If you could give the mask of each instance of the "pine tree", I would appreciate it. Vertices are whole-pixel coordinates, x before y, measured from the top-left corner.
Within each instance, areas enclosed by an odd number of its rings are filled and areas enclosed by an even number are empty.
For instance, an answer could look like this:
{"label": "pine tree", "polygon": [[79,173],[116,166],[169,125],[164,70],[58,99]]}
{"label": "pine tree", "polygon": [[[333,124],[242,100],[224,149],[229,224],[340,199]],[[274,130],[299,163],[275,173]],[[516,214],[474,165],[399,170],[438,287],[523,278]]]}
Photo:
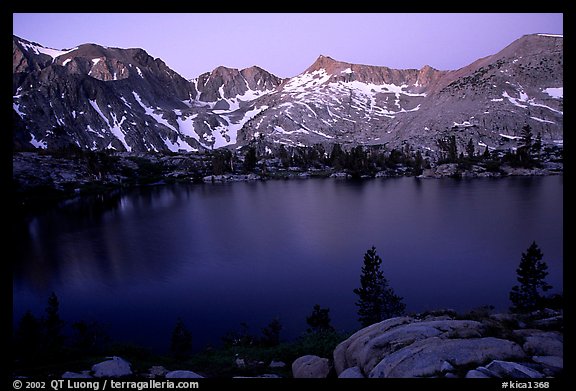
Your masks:
{"label": "pine tree", "polygon": [[192,336],[190,332],[186,327],[182,319],[178,318],[174,329],[172,333],[171,342],[171,351],[174,356],[178,359],[184,359],[188,357],[192,348]]}
{"label": "pine tree", "polygon": [[83,320],[72,323],[72,327],[74,333],[71,337],[70,348],[76,351],[83,355],[90,354],[95,354],[101,351],[109,341],[109,337],[103,329],[102,325],[95,321],[86,321]]}
{"label": "pine tree", "polygon": [[475,151],[474,144],[472,138],[470,138],[468,143],[466,147],[467,158],[472,159],[474,158]]}
{"label": "pine tree", "polygon": [[455,134],[450,136],[441,138],[436,141],[438,145],[441,158],[439,159],[446,163],[452,163],[457,162],[458,158],[458,152]]}
{"label": "pine tree", "polygon": [[64,343],[64,335],[61,333],[64,326],[64,321],[60,318],[59,311],[59,301],[55,293],[53,291],[48,300],[48,304],[45,310],[46,315],[43,319],[43,323],[46,335],[45,336],[46,352],[50,355],[56,355],[60,353]]}
{"label": "pine tree", "polygon": [[538,309],[542,307],[545,297],[541,295],[541,292],[546,292],[552,287],[544,281],[548,274],[546,262],[542,261],[543,254],[534,240],[531,246],[527,249],[526,253],[522,253],[521,261],[517,270],[517,280],[520,284],[513,287],[509,295],[512,304],[511,311],[521,313],[527,313]]}
{"label": "pine tree", "polygon": [[359,320],[363,327],[373,324],[392,317],[402,315],[405,310],[405,305],[402,301],[402,297],[397,296],[390,286],[381,269],[382,259],[377,254],[374,246],[364,254],[364,262],[360,279],[361,287],[352,291],[359,296],[359,301],[355,303],[359,308],[358,310]]}
{"label": "pine tree", "polygon": [[530,166],[532,162],[533,137],[532,128],[527,124],[522,127],[521,132],[520,146],[517,149],[517,156],[519,159],[521,164],[526,167]]}
{"label": "pine tree", "polygon": [[14,351],[19,359],[26,361],[29,360],[33,360],[38,354],[42,339],[42,326],[40,321],[28,310],[21,319],[15,334],[15,347]]}
{"label": "pine tree", "polygon": [[334,331],[330,318],[328,308],[321,308],[319,304],[314,305],[312,314],[305,319],[309,327],[307,332],[318,333],[329,331]]}
{"label": "pine tree", "polygon": [[346,159],[346,154],[342,149],[340,144],[336,143],[334,145],[330,155],[330,160],[332,167],[336,170],[340,170],[344,168]]}
{"label": "pine tree", "polygon": [[256,165],[258,161],[257,157],[256,150],[254,147],[250,146],[247,150],[245,154],[245,157],[244,161],[243,168],[245,172],[253,172],[256,167]]}
{"label": "pine tree", "polygon": [[423,168],[424,160],[420,151],[419,149],[416,153],[414,158],[413,169],[412,168],[413,175],[421,175],[423,171]]}
{"label": "pine tree", "polygon": [[540,131],[537,135],[535,140],[533,144],[532,143],[531,151],[536,160],[540,160],[540,156],[542,148],[542,137]]}
{"label": "pine tree", "polygon": [[228,150],[224,149],[220,149],[212,152],[212,175],[221,175],[232,171],[232,152]]}
{"label": "pine tree", "polygon": [[527,124],[522,127],[521,132],[521,146],[525,148],[529,151],[531,149],[533,140],[533,136],[532,129],[530,125]]}
{"label": "pine tree", "polygon": [[278,318],[274,318],[266,327],[262,329],[262,334],[263,336],[260,341],[261,345],[267,347],[271,347],[279,345],[280,341],[280,333],[282,329],[282,324]]}
{"label": "pine tree", "polygon": [[290,155],[283,144],[280,144],[278,154],[280,160],[282,165],[284,168],[288,168],[291,164],[291,157]]}

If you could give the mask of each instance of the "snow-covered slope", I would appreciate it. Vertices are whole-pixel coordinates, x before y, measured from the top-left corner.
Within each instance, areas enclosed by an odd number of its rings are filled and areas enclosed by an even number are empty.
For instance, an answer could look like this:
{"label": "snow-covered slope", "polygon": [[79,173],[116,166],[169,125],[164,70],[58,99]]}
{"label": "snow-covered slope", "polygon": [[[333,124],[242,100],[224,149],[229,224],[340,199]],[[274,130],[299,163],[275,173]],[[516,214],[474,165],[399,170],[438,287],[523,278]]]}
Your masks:
{"label": "snow-covered slope", "polygon": [[[281,80],[259,68],[253,67],[240,71],[221,67],[197,80],[187,81],[173,71],[160,59],[154,59],[141,49],[128,49],[108,48],[92,44],[81,45],[74,49],[58,51],[15,37],[13,41],[13,108],[17,120],[15,145],[20,148],[61,148],[69,146],[92,150],[113,149],[133,152],[154,151],[195,151],[235,144],[238,130],[248,121],[265,109],[251,107],[250,102],[274,90]],[[220,76],[226,72],[238,76],[229,80]],[[210,100],[211,94],[218,99]]]}
{"label": "snow-covered slope", "polygon": [[547,142],[561,143],[563,136],[563,37],[544,34],[523,36],[498,53],[478,60],[458,70],[442,71],[426,66],[421,69],[393,69],[383,66],[352,64],[321,55],[306,71],[292,78],[281,79],[256,66],[240,70],[221,66],[188,82],[170,68],[161,60],[150,57],[144,50],[111,48],[88,44],[65,50],[50,49],[17,37],[13,39],[13,106],[15,122],[15,147],[20,148],[60,148],[68,146],[94,150],[111,149],[135,152],[150,151],[188,151],[244,145],[256,137],[271,144],[310,145],[317,143],[383,144],[396,148],[406,143],[422,149],[436,149],[438,137],[456,133],[459,144],[464,145],[472,138],[478,146],[503,147],[517,136],[526,123]]}
{"label": "snow-covered slope", "polygon": [[309,68],[301,74],[284,82],[276,93],[262,99],[270,106],[263,118],[251,123],[252,127],[243,129],[242,140],[249,141],[255,133],[275,143],[306,145],[317,143],[385,144],[391,147],[399,147],[406,143],[422,149],[437,149],[437,139],[454,133],[462,148],[471,138],[479,148],[504,148],[511,144],[508,136],[518,137],[523,126],[529,123],[535,134],[540,133],[545,143],[561,143],[563,138],[563,37],[544,35],[526,35],[494,55],[479,60],[461,69],[452,71],[439,71],[427,66],[419,70],[402,70],[346,63],[322,56]]}

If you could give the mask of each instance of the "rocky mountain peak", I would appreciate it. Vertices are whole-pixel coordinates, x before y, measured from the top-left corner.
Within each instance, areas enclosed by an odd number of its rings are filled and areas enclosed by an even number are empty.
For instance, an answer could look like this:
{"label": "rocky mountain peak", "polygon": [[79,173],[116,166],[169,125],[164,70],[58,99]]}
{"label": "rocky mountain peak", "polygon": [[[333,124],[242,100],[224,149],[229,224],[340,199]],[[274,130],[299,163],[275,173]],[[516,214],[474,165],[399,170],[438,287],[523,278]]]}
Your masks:
{"label": "rocky mountain peak", "polygon": [[13,73],[18,73],[32,71],[38,71],[54,61],[56,57],[74,49],[64,50],[59,50],[45,47],[35,42],[29,41],[14,35],[13,38]]}
{"label": "rocky mountain peak", "polygon": [[403,146],[407,143],[428,153],[436,153],[438,136],[457,132],[459,148],[471,139],[483,150],[515,146],[521,128],[528,123],[536,134],[541,133],[543,142],[561,144],[563,137],[563,37],[543,34],[532,34],[520,38],[497,53],[480,59],[458,70],[440,71],[426,64],[420,69],[395,69],[384,66],[357,64],[337,60],[322,54],[303,73],[284,80],[255,65],[241,70],[222,66],[188,81],[169,68],[161,59],[151,57],[142,49],[120,49],[87,44],[68,50],[50,49],[17,37],[13,38],[13,109],[19,125],[15,135],[19,145],[40,148],[59,148],[70,143],[88,149],[111,149],[132,151],[193,150],[245,144],[262,134],[272,148],[280,144],[305,146],[318,143],[331,144]]}
{"label": "rocky mountain peak", "polygon": [[328,56],[320,55],[311,66],[306,69],[303,73],[312,73],[323,69],[326,73],[334,75],[350,67],[352,64],[336,60]]}
{"label": "rocky mountain peak", "polygon": [[257,66],[253,66],[248,68],[242,69],[240,72],[242,76],[246,81],[250,90],[259,91],[270,91],[274,89],[280,85],[283,80],[276,76]]}
{"label": "rocky mountain peak", "polygon": [[517,57],[525,55],[538,55],[543,53],[556,52],[563,52],[563,35],[543,34],[529,34],[523,36],[506,47],[498,53],[496,55],[497,58],[510,57]]}
{"label": "rocky mountain peak", "polygon": [[213,70],[209,73],[209,77],[212,78],[220,78],[225,82],[227,82],[231,80],[239,75],[239,70],[235,68],[231,68],[223,66],[219,66]]}
{"label": "rocky mountain peak", "polygon": [[[239,70],[235,68],[231,68],[220,66],[211,71],[203,74],[192,81],[199,94],[198,99],[204,102],[218,102],[222,100],[229,100],[241,96],[243,101],[251,100],[256,96],[266,92],[270,92],[280,84],[283,80],[260,68],[255,66]],[[230,102],[221,104],[217,107],[225,109],[231,107]]]}
{"label": "rocky mountain peak", "polygon": [[336,60],[328,56],[320,55],[313,64],[304,71],[301,75],[306,74],[312,74],[319,78],[323,75],[329,78],[330,82],[351,82],[355,81],[368,84],[382,85],[391,84],[399,86],[403,85],[415,87],[414,92],[422,92],[426,90],[429,85],[434,83],[446,72],[437,70],[427,65],[420,70],[412,69],[394,69],[384,66],[357,64]]}

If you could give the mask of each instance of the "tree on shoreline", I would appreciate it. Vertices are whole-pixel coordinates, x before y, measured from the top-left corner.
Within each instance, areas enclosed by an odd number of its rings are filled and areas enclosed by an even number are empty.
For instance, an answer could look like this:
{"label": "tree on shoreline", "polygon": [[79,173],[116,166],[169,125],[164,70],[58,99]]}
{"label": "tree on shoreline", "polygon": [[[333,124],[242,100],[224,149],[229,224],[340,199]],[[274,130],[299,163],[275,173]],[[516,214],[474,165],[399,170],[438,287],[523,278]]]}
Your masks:
{"label": "tree on shoreline", "polygon": [[389,318],[402,315],[405,311],[405,305],[402,301],[402,297],[396,295],[390,286],[381,269],[382,258],[376,253],[376,249],[374,246],[365,253],[361,277],[361,287],[352,291],[359,296],[359,301],[355,303],[358,307],[359,322],[365,327]]}
{"label": "tree on shoreline", "polygon": [[329,308],[321,308],[319,304],[314,304],[313,311],[310,316],[306,317],[306,321],[309,326],[308,331],[312,333],[331,332],[335,331],[333,326],[331,324],[331,320],[329,314]]}
{"label": "tree on shoreline", "polygon": [[540,292],[545,292],[552,288],[544,279],[548,274],[546,262],[542,261],[543,254],[534,240],[525,253],[522,253],[521,261],[517,270],[517,280],[520,284],[513,287],[509,295],[512,304],[511,311],[518,313],[527,313],[541,308],[545,305],[546,299]]}
{"label": "tree on shoreline", "polygon": [[60,354],[63,347],[65,338],[62,332],[64,325],[64,321],[60,318],[59,311],[59,301],[55,293],[53,291],[48,300],[47,306],[45,310],[46,315],[43,319],[43,323],[45,328],[45,338],[46,350],[49,355],[56,355]]}
{"label": "tree on shoreline", "polygon": [[172,333],[171,340],[171,351],[175,358],[180,359],[184,359],[188,357],[191,351],[192,347],[192,336],[190,332],[186,327],[182,319],[178,318],[174,329]]}
{"label": "tree on shoreline", "polygon": [[262,336],[259,341],[262,346],[269,347],[277,346],[280,342],[280,333],[282,329],[282,325],[279,318],[274,318],[266,327],[262,329]]}

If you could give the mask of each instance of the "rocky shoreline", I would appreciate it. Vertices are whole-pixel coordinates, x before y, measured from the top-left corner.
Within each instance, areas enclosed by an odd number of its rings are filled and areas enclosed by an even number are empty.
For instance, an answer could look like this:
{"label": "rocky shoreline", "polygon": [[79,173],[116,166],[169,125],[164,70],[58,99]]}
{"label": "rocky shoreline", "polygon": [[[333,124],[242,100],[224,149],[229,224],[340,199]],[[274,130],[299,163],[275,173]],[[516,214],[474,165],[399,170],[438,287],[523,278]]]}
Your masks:
{"label": "rocky shoreline", "polygon": [[13,157],[13,179],[15,202],[20,205],[40,203],[104,191],[141,185],[176,183],[214,183],[282,179],[328,178],[343,179],[359,178],[361,179],[412,176],[419,178],[473,178],[521,176],[560,175],[564,172],[562,162],[545,161],[535,168],[512,167],[507,165],[500,165],[496,171],[480,164],[464,166],[457,163],[435,164],[416,175],[408,167],[401,165],[372,173],[354,173],[329,167],[283,167],[277,159],[264,160],[252,173],[236,169],[231,172],[215,173],[211,154],[139,154],[119,153],[109,154],[101,152],[72,154],[68,155],[37,152],[14,152]]}
{"label": "rocky shoreline", "polygon": [[546,310],[531,318],[524,318],[510,314],[495,314],[475,320],[458,318],[455,313],[433,314],[423,317],[400,317],[386,320],[368,327],[357,332],[337,347],[334,352],[334,367],[339,377],[397,378],[428,377],[463,378],[542,378],[559,376],[563,369],[563,318],[560,312]]}
{"label": "rocky shoreline", "polygon": [[[563,377],[563,312],[546,309],[526,315],[505,313],[491,314],[479,310],[462,315],[450,310],[435,311],[414,315],[391,318],[364,328],[356,332],[336,346],[331,357],[321,357],[307,353],[287,364],[280,360],[273,360],[268,364],[260,362],[259,373],[248,376],[242,375],[242,370],[250,363],[251,357],[237,357],[234,363],[238,374],[226,377],[283,378],[483,378],[508,379],[546,379]],[[80,371],[63,371],[53,376],[64,378],[126,378],[155,379],[220,377],[216,375],[206,376],[201,369],[193,368],[185,361],[176,368],[168,369],[161,365],[153,365],[144,370],[135,370],[130,362],[121,357],[112,356],[88,369]],[[291,369],[280,376],[278,369]]]}

